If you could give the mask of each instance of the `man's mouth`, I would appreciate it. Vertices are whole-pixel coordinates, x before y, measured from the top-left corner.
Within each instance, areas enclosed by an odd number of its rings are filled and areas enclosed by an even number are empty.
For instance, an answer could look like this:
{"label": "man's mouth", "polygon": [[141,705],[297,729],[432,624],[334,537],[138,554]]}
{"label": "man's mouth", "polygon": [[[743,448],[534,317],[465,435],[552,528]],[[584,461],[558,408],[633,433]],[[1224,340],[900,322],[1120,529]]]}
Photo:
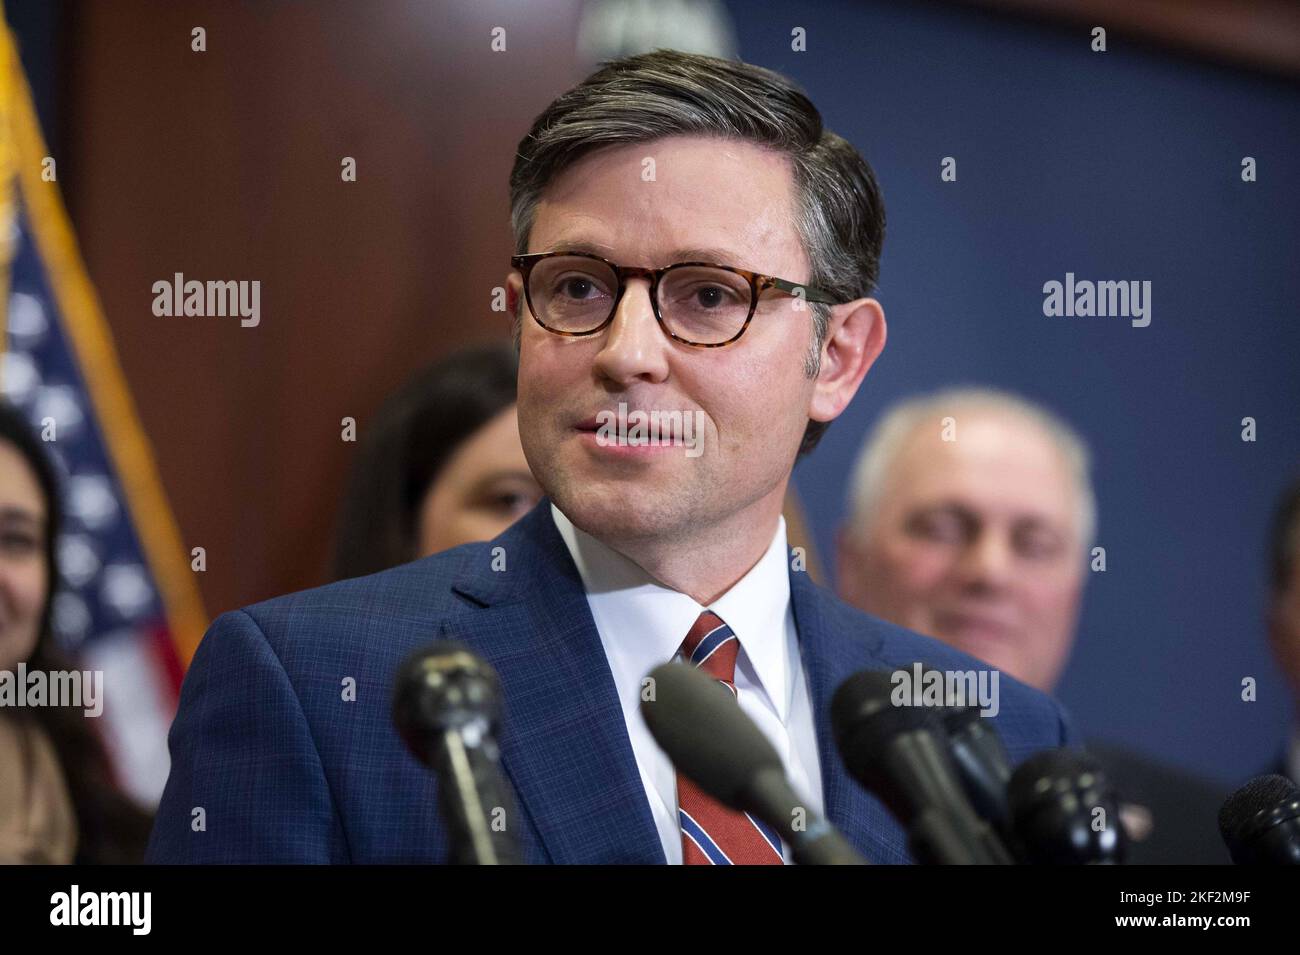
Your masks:
{"label": "man's mouth", "polygon": [[1005,639],[1016,633],[1016,627],[1011,621],[998,615],[966,612],[945,612],[937,615],[936,623],[944,632],[955,635],[993,640]]}

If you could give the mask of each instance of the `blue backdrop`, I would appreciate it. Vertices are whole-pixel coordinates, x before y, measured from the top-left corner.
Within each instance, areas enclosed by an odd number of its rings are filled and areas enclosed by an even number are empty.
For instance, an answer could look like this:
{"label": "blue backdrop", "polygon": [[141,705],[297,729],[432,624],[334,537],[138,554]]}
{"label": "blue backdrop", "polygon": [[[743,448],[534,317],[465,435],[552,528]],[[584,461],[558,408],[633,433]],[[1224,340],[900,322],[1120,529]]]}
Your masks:
{"label": "blue backdrop", "polygon": [[[1122,739],[1229,783],[1260,771],[1277,756],[1292,713],[1285,684],[1268,654],[1263,622],[1267,585],[1264,555],[1269,514],[1286,478],[1300,470],[1300,202],[1300,86],[1132,45],[1112,33],[1108,53],[1092,53],[1088,28],[1069,30],[941,6],[858,2],[795,4],[782,1],[733,4],[742,58],[787,73],[806,87],[831,127],[861,148],[879,177],[889,214],[879,295],[889,323],[889,345],[854,402],[795,475],[818,546],[829,561],[850,467],[863,435],[886,404],[909,394],[957,383],[994,383],[1042,401],[1077,426],[1091,442],[1107,572],[1089,574],[1078,644],[1059,694],[1088,734]],[[1126,318],[1047,318],[1042,285],[1069,272],[1081,279],[1152,281],[1152,323],[1135,329]],[[939,180],[944,156],[957,158],[957,182]],[[1258,182],[1240,180],[1244,156],[1258,160]],[[1258,680],[1258,702],[1241,702],[1241,680]],[[790,30],[807,29],[807,52],[791,52]],[[1243,443],[1241,419],[1257,419],[1257,441]]]}

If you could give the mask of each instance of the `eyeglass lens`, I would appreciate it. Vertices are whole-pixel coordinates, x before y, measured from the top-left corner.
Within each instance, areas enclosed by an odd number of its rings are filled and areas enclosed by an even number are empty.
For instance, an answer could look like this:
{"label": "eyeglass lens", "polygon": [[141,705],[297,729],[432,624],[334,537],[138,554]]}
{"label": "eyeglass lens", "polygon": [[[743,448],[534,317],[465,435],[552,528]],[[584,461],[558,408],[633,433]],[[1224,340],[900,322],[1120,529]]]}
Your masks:
{"label": "eyeglass lens", "polygon": [[[677,337],[698,344],[715,344],[731,340],[742,330],[750,312],[752,292],[748,279],[722,268],[702,266],[674,266],[662,275],[657,292],[659,310],[665,326]],[[533,267],[528,286],[533,307],[541,324],[555,331],[570,333],[590,332],[602,325],[612,313],[619,283],[613,268],[599,261],[578,256],[558,256],[541,260]]]}

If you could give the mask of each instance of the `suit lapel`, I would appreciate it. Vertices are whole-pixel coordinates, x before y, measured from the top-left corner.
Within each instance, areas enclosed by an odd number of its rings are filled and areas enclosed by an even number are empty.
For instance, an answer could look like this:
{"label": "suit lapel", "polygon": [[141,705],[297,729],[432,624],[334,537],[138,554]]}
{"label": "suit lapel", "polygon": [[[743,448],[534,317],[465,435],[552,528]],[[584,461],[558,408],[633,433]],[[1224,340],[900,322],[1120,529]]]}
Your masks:
{"label": "suit lapel", "polygon": [[836,689],[848,677],[861,670],[884,666],[877,655],[879,635],[860,633],[861,627],[844,618],[833,598],[814,584],[806,572],[790,571],[792,603],[803,665],[812,707],[820,762],[826,818],[873,862],[892,863],[909,861],[898,825],[879,801],[867,793],[848,773],[835,743],[830,718],[830,703]]}
{"label": "suit lapel", "polygon": [[464,640],[498,671],[507,705],[501,736],[502,762],[554,863],[663,863],[665,858],[632,750],[609,666],[576,567],[551,517],[549,499],[545,498],[527,515],[478,553],[484,566],[467,566],[452,585],[455,592],[471,600],[464,613],[444,626],[445,636]]}
{"label": "suit lapel", "polygon": [[[627,733],[614,683],[578,571],[551,518],[549,499],[544,498],[535,509],[484,548],[471,551],[483,564],[463,568],[452,589],[468,601],[463,612],[443,626],[443,636],[465,641],[498,671],[507,705],[501,737],[502,762],[553,863],[663,863],[665,858]],[[805,572],[790,571],[791,600],[815,725],[826,817],[874,862],[909,862],[900,828],[880,803],[850,778],[836,748],[830,723],[830,700],[839,684],[856,671],[884,666],[878,657],[879,634],[860,633],[860,622],[845,617],[831,596],[816,586]],[[493,562],[503,559],[506,568],[493,570]]]}

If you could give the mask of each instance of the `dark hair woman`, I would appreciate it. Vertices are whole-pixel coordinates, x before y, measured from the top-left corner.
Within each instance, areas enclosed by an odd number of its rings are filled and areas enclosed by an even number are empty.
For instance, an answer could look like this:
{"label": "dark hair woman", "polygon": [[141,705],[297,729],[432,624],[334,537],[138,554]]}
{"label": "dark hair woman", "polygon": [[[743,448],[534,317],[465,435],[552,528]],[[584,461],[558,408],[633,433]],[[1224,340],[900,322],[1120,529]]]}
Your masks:
{"label": "dark hair woman", "polygon": [[[134,863],[142,860],[151,817],[119,790],[95,723],[78,707],[45,706],[30,708],[0,708],[0,863]],[[8,404],[0,401],[0,670],[12,670],[22,661],[29,671],[68,671],[75,667],[55,646],[50,611],[58,582],[56,551],[61,515],[57,478],[48,456],[20,413]]]}
{"label": "dark hair woman", "polygon": [[388,400],[364,431],[342,511],[333,571],[338,580],[368,574],[461,544],[495,537],[539,501],[542,492],[530,472],[520,444],[516,414],[517,355],[508,343],[460,350],[419,373]]}

